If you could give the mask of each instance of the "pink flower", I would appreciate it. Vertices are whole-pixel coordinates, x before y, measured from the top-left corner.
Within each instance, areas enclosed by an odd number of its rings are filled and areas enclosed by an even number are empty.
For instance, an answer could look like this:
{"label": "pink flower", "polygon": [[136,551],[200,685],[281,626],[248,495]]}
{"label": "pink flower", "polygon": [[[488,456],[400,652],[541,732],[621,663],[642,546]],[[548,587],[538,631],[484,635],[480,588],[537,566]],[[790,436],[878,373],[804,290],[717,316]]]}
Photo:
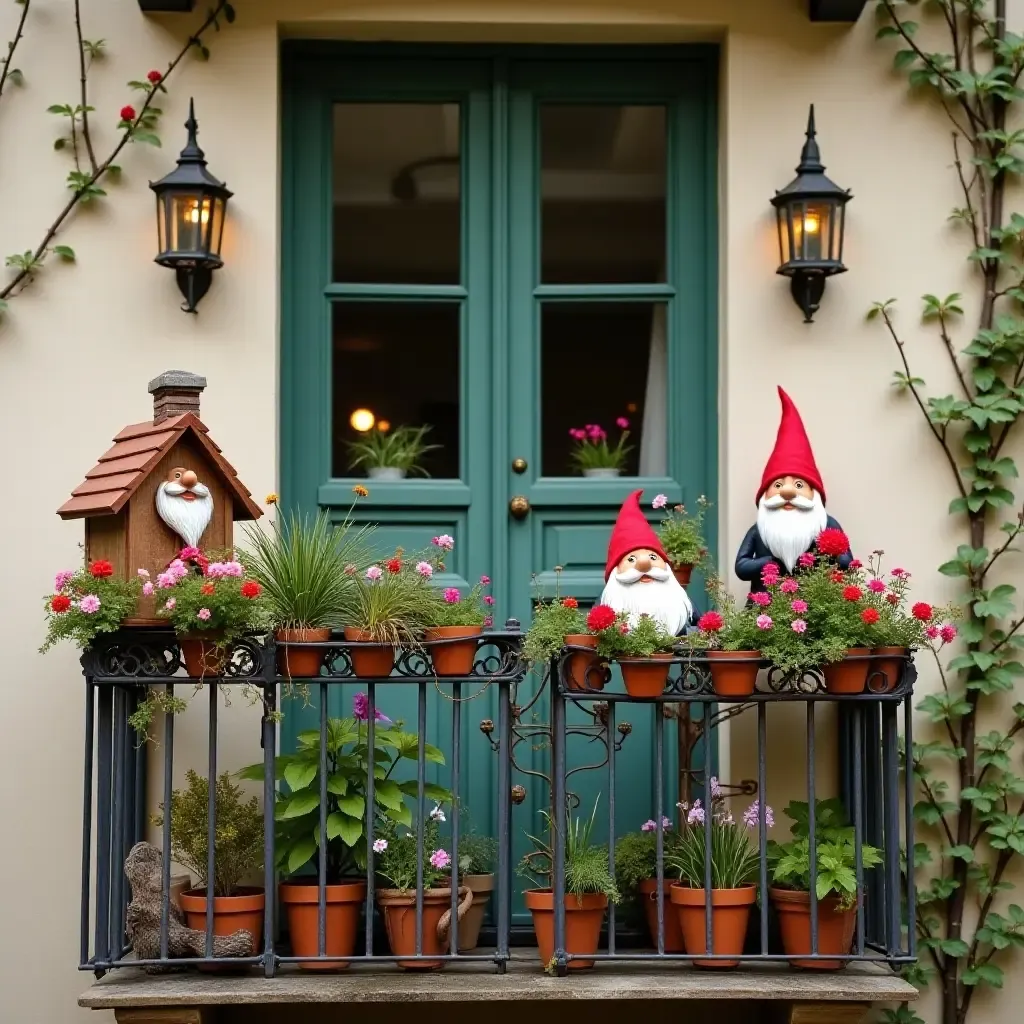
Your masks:
{"label": "pink flower", "polygon": [[641,826],[641,832],[654,832],[657,828],[657,823],[652,819],[650,819]]}
{"label": "pink flower", "polygon": [[782,581],[780,588],[781,592],[785,594],[791,594],[796,593],[799,589],[799,585],[797,581],[791,577],[788,577]]}
{"label": "pink flower", "polygon": [[164,589],[168,589],[174,587],[178,578],[169,572],[164,572],[159,574],[158,575],[156,581],[157,588]]}
{"label": "pink flower", "polygon": [[54,582],[54,587],[56,591],[62,591],[74,576],[74,572],[70,570],[63,570],[56,574]]}
{"label": "pink flower", "polygon": [[211,613],[210,609],[204,607],[198,610],[197,614],[197,618],[203,621],[208,621],[211,617]]}
{"label": "pink flower", "polygon": [[712,798],[714,799],[722,796],[722,790],[717,776],[712,776],[710,780],[710,789]]}
{"label": "pink flower", "polygon": [[437,870],[442,870],[446,868],[450,865],[451,861],[450,855],[443,849],[438,849],[431,854],[429,860],[431,865]]}
{"label": "pink flower", "polygon": [[910,578],[910,573],[902,568],[895,568],[891,570],[891,574],[894,578],[901,579]]}
{"label": "pink flower", "polygon": [[762,570],[761,575],[762,582],[766,586],[771,586],[778,582],[780,574],[778,566],[773,562],[768,562]]}
{"label": "pink flower", "polygon": [[618,417],[616,420],[616,425],[622,430],[626,430],[629,426],[629,420],[624,417]]}
{"label": "pink flower", "polygon": [[771,604],[772,597],[769,593],[763,591],[750,594],[750,601],[761,607],[766,607]]}
{"label": "pink flower", "polygon": [[444,550],[452,550],[454,546],[454,540],[450,535],[442,534],[432,539],[432,544]]}
{"label": "pink flower", "polygon": [[374,852],[378,854],[383,853],[388,847],[388,843],[386,839],[381,838],[375,840],[372,847]]}
{"label": "pink flower", "polygon": [[694,802],[687,815],[687,823],[691,825],[696,824],[703,824],[705,820],[705,813],[701,803],[700,799],[696,799]]}
{"label": "pink flower", "polygon": [[490,577],[486,575],[482,575],[479,581],[481,585],[486,586],[490,585],[492,581]]}
{"label": "pink flower", "polygon": [[867,582],[867,587],[872,593],[881,594],[885,592],[886,588],[885,582],[877,578],[873,578]]}
{"label": "pink flower", "polygon": [[587,424],[586,429],[587,437],[591,442],[595,443],[603,441],[606,439],[606,433],[600,425],[594,424]]}
{"label": "pink flower", "polygon": [[493,606],[495,602],[494,597],[490,595],[486,595],[483,599],[484,604],[488,606]]}
{"label": "pink flower", "polygon": [[383,574],[383,572],[379,566],[374,565],[368,568],[365,573],[365,577],[369,582],[374,582],[380,579]]}
{"label": "pink flower", "polygon": [[761,614],[755,620],[758,628],[762,630],[767,630],[772,628],[773,622],[772,618],[766,614]]}
{"label": "pink flower", "polygon": [[98,611],[101,606],[101,602],[98,596],[91,594],[87,594],[80,599],[78,603],[79,610],[87,614],[92,614]]}
{"label": "pink flower", "polygon": [[932,640],[939,639],[941,631],[939,626],[933,624],[927,627],[925,631],[926,636]]}
{"label": "pink flower", "polygon": [[172,597],[166,601],[164,606],[167,611],[170,611],[174,609],[176,605],[176,599]]}
{"label": "pink flower", "polygon": [[957,630],[954,625],[947,623],[942,626],[940,630],[940,635],[943,642],[949,644],[957,637]]}
{"label": "pink flower", "polygon": [[815,556],[809,552],[805,552],[797,559],[797,564],[802,567],[812,567],[815,563]]}
{"label": "pink flower", "polygon": [[802,619],[796,619],[790,624],[793,631],[799,634],[803,634],[807,628],[807,623]]}
{"label": "pink flower", "polygon": [[573,428],[569,430],[569,434],[575,441],[585,441],[587,436],[586,431],[580,428]]}
{"label": "pink flower", "polygon": [[667,496],[663,494],[657,494],[652,502],[652,509],[658,510],[667,506]]}
{"label": "pink flower", "polygon": [[487,615],[484,620],[484,626],[488,628],[493,626],[493,615]]}
{"label": "pink flower", "polygon": [[150,571],[144,568],[139,568],[137,571],[137,576],[144,579],[150,579]]}
{"label": "pink flower", "polygon": [[[353,716],[356,721],[363,722],[368,721],[368,698],[366,692],[361,692],[354,695],[353,700]],[[392,721],[377,708],[374,708],[375,722],[383,722],[388,723]]]}
{"label": "pink flower", "polygon": [[187,546],[182,548],[178,557],[181,560],[186,560],[195,559],[200,556],[201,552],[199,548],[194,546]]}
{"label": "pink flower", "polygon": [[792,611],[797,614],[801,614],[806,612],[808,608],[807,602],[798,599],[791,602],[790,606]]}
{"label": "pink flower", "polygon": [[426,578],[432,577],[434,569],[428,561],[419,561],[415,567],[415,571],[422,576]]}
{"label": "pink flower", "polygon": [[849,566],[849,570],[857,570],[863,568],[863,563],[861,560],[854,558],[851,562]]}
{"label": "pink flower", "polygon": [[152,582],[147,581],[143,584],[142,589],[142,594],[148,597],[153,595],[154,591],[154,586]]}
{"label": "pink flower", "polygon": [[444,601],[448,604],[455,604],[459,603],[461,599],[461,595],[458,589],[453,587],[451,588],[445,588],[443,595]]}
{"label": "pink flower", "polygon": [[[760,823],[760,807],[759,800],[755,800],[744,813],[742,819],[745,826],[751,829],[758,828]],[[765,825],[768,827],[774,827],[774,816],[773,811],[770,805],[766,805],[764,809],[765,813]]]}

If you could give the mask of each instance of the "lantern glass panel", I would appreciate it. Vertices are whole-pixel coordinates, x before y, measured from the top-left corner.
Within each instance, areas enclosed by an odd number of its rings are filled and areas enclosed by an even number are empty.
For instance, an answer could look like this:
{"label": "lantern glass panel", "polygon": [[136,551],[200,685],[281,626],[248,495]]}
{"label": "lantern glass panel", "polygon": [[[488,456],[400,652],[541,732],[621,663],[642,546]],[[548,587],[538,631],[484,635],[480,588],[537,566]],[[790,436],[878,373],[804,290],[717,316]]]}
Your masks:
{"label": "lantern glass panel", "polygon": [[793,223],[793,242],[797,259],[803,262],[814,263],[829,259],[829,241],[832,230],[832,207],[830,203],[817,200],[809,200],[800,204],[794,212]]}
{"label": "lantern glass panel", "polygon": [[205,201],[211,204],[212,214],[210,221],[210,228],[208,250],[211,256],[220,257],[225,219],[226,200],[222,197],[218,196],[209,198]]}
{"label": "lantern glass panel", "polygon": [[158,236],[158,243],[157,252],[161,254],[165,253],[167,249],[167,232],[166,228],[167,216],[164,196],[157,194],[156,199]]}
{"label": "lantern glass panel", "polygon": [[205,248],[203,242],[210,216],[210,199],[190,191],[189,193],[172,193],[169,197],[170,202],[169,221],[169,250],[180,253],[190,253],[203,252]]}

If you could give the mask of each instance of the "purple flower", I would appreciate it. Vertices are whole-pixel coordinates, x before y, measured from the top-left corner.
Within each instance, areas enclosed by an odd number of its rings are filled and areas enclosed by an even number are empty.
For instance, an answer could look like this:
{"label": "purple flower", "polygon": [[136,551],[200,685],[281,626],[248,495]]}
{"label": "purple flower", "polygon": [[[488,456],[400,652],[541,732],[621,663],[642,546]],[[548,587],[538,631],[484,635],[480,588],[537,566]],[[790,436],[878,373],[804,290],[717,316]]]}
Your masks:
{"label": "purple flower", "polygon": [[794,632],[801,634],[805,632],[807,628],[807,624],[805,620],[801,619],[796,619],[791,623],[791,627]]}
{"label": "purple flower", "polygon": [[[357,721],[364,722],[368,720],[368,707],[369,703],[367,694],[364,692],[359,692],[353,696],[353,716]],[[380,711],[379,708],[374,708],[375,722],[390,723],[391,720]]]}
{"label": "purple flower", "polygon": [[451,863],[451,859],[448,853],[442,849],[438,849],[431,854],[429,860],[431,865],[437,870],[442,870],[448,867]]}
{"label": "purple flower", "polygon": [[56,574],[54,582],[54,587],[57,592],[62,591],[74,576],[74,572],[69,570],[62,570]]}
{"label": "purple flower", "polygon": [[808,606],[807,602],[798,599],[791,602],[791,609],[794,613],[799,614],[805,613],[808,610]]}
{"label": "purple flower", "polygon": [[761,614],[755,620],[757,627],[762,630],[767,630],[772,628],[773,622],[772,618],[766,614]]}
{"label": "purple flower", "polygon": [[657,494],[652,502],[652,509],[658,510],[667,506],[667,496],[663,494]]}
{"label": "purple flower", "polygon": [[453,587],[444,589],[443,598],[446,603],[451,605],[459,603],[461,600],[461,595],[458,589]]}
{"label": "purple flower", "polygon": [[153,595],[154,591],[154,586],[152,582],[146,581],[143,585],[141,591],[143,595],[148,597]]}
{"label": "purple flower", "polygon": [[419,561],[415,567],[417,573],[426,578],[432,577],[434,569],[428,561]]}
{"label": "purple flower", "polygon": [[388,843],[386,839],[381,838],[375,840],[372,847],[374,852],[378,854],[383,853],[388,847]]}
{"label": "purple flower", "polygon": [[722,796],[722,790],[718,779],[716,776],[712,776],[710,780],[710,787],[712,799],[718,798]]}
{"label": "purple flower", "polygon": [[98,596],[91,594],[87,594],[80,599],[78,603],[79,610],[87,614],[92,614],[98,611],[101,606],[101,602]]}
{"label": "purple flower", "polygon": [[[759,827],[760,819],[760,807],[759,800],[755,800],[743,814],[743,823],[747,828],[754,829]],[[767,827],[774,827],[774,816],[773,811],[770,805],[765,805],[765,823]]]}
{"label": "purple flower", "polygon": [[652,819],[650,819],[641,826],[641,832],[650,832],[655,831],[657,827],[656,822]]}
{"label": "purple flower", "polygon": [[705,812],[700,800],[696,798],[687,815],[687,823],[691,825],[696,824],[704,824],[705,818]]}
{"label": "purple flower", "polygon": [[365,573],[365,577],[369,582],[374,582],[380,579],[383,574],[383,572],[379,566],[374,565],[368,568]]}
{"label": "purple flower", "polygon": [[203,621],[208,621],[211,617],[211,613],[210,609],[204,607],[200,609],[197,613],[197,618]]}

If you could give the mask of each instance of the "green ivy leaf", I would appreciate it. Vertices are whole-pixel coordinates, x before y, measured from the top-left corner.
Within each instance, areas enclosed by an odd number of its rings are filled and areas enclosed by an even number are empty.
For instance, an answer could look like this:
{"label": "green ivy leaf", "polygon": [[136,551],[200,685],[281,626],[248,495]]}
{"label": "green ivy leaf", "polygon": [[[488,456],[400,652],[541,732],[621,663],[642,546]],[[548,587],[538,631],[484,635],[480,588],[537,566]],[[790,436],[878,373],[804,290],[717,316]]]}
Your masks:
{"label": "green ivy leaf", "polygon": [[316,844],[312,838],[305,837],[296,842],[288,851],[287,861],[288,873],[294,874],[309,861],[316,849]]}
{"label": "green ivy leaf", "polygon": [[393,780],[384,780],[375,785],[374,793],[376,801],[385,807],[396,811],[404,805],[404,796],[397,782]]}
{"label": "green ivy leaf", "polygon": [[318,774],[318,768],[316,762],[297,761],[290,764],[285,768],[284,777],[290,788],[295,792],[306,788]]}
{"label": "green ivy leaf", "polygon": [[992,963],[976,965],[964,971],[962,977],[964,985],[973,986],[984,982],[998,988],[1003,988],[1003,971]]}
{"label": "green ivy leaf", "polygon": [[303,816],[319,806],[319,792],[305,790],[290,799],[278,816],[282,820]]}
{"label": "green ivy leaf", "polygon": [[959,845],[948,848],[945,852],[945,856],[955,859],[959,859],[969,863],[973,861],[975,856],[974,851],[969,845]]}
{"label": "green ivy leaf", "polygon": [[938,942],[938,947],[945,955],[957,958],[967,956],[969,952],[969,945],[962,939],[943,939]]}

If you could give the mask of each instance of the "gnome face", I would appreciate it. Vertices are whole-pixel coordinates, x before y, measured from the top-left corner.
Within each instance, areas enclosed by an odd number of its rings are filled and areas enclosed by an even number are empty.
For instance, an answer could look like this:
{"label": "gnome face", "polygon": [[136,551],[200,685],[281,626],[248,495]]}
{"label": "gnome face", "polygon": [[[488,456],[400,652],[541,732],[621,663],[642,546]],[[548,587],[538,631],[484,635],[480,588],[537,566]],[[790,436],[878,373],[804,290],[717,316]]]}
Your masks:
{"label": "gnome face", "polygon": [[810,483],[798,476],[788,475],[773,479],[759,500],[757,526],[762,540],[771,553],[792,572],[800,555],[807,551],[827,524],[827,515],[821,495]]}
{"label": "gnome face", "polygon": [[156,506],[158,514],[167,526],[188,546],[199,547],[201,537],[212,519],[214,503],[210,489],[200,482],[195,471],[181,467],[173,467],[157,489]]}

